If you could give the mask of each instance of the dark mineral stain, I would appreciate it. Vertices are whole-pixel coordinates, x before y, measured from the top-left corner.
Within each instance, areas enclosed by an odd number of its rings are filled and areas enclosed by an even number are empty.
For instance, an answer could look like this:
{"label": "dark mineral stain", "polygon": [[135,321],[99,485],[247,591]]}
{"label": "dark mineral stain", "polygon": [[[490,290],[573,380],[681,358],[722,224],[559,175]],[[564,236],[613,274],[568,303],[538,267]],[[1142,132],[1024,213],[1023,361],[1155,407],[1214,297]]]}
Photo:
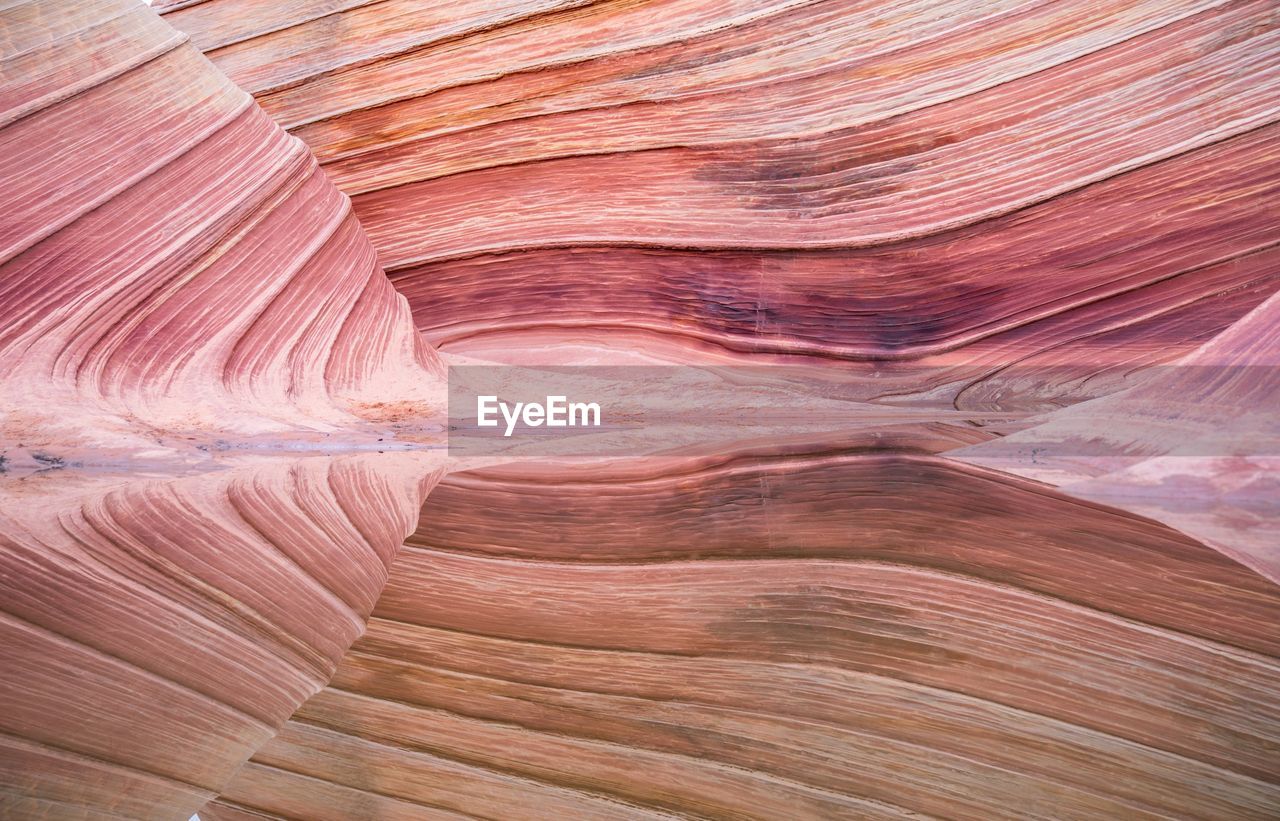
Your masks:
{"label": "dark mineral stain", "polygon": [[65,467],[66,463],[63,458],[43,452],[32,452],[32,458],[46,467],[43,469],[57,469]]}

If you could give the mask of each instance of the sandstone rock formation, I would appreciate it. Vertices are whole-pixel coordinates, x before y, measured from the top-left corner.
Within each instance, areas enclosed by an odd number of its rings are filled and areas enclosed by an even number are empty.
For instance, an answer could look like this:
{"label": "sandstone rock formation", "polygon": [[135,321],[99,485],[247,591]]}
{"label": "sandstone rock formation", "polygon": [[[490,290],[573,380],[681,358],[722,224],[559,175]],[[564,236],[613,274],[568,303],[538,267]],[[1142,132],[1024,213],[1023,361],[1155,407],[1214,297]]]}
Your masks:
{"label": "sandstone rock formation", "polygon": [[0,383],[6,438],[32,446],[113,445],[143,425],[166,431],[214,430],[247,436],[296,429],[328,430],[377,413],[377,402],[406,399],[440,374],[437,360],[412,332],[403,300],[390,287],[347,201],[325,178],[304,145],[284,133],[241,91],[215,71],[186,39],[131,0],[68,3],[25,3],[6,11],[4,39],[16,55],[6,60],[0,150],[0,330]]}
{"label": "sandstone rock formation", "polygon": [[220,791],[243,762],[275,732],[296,707],[326,683],[346,649],[360,633],[387,577],[388,567],[436,475],[411,455],[364,455],[283,459],[176,479],[107,476],[85,477],[37,476],[0,485],[0,661],[0,814],[7,818],[187,818]]}
{"label": "sandstone rock formation", "polygon": [[863,456],[748,461],[646,482],[532,482],[491,472],[453,474],[433,491],[369,625],[327,689],[307,703],[201,816],[211,818],[605,817],[1266,818],[1280,802],[1276,657],[1280,588],[1224,556],[1162,525],[1047,490],[1044,486],[934,458]]}
{"label": "sandstone rock formation", "polygon": [[305,140],[352,202],[398,289],[409,297],[420,330],[445,351],[490,353],[582,341],[644,349],[671,347],[671,357],[700,358],[708,349],[854,360],[927,357],[960,350],[965,361],[989,356],[1005,364],[1039,354],[1074,363],[1105,356],[1124,368],[1176,360],[1275,291],[1275,129],[1280,94],[1274,4],[1139,0],[1100,3],[834,2],[551,2],[450,4],[297,2],[254,14],[246,0],[175,3],[167,16],[288,130]]}
{"label": "sandstone rock formation", "polygon": [[415,334],[404,299],[394,293],[345,197],[330,184],[305,146],[287,134],[154,12],[134,2],[79,0],[66,3],[8,3],[0,12],[0,516],[0,812],[6,818],[186,818],[222,789],[236,769],[327,679],[364,624],[439,466],[420,453],[373,453],[401,427],[424,432],[438,395],[440,362]]}
{"label": "sandstone rock formation", "polygon": [[[822,442],[776,439],[683,464],[562,470],[526,465],[454,475],[435,491],[363,638],[336,674],[205,813],[212,818],[519,817],[1271,817],[1280,803],[1275,690],[1275,545],[1274,382],[1258,356],[1203,359],[1215,347],[1262,352],[1278,323],[1265,301],[1276,289],[1278,39],[1271,2],[941,3],[682,2],[294,3],[261,10],[242,0],[167,3],[166,16],[317,156],[357,212],[422,333],[448,355],[522,364],[785,363],[789,381],[847,409],[846,430]],[[918,456],[961,448],[960,458],[1004,473]],[[898,425],[868,424],[868,407],[898,413]],[[1063,485],[1059,493],[1006,472]]]}
{"label": "sandstone rock formation", "polygon": [[1275,408],[1280,407],[1280,297],[1278,293],[1192,354],[1128,390],[1046,415],[1038,425],[993,442],[953,453],[955,457],[1051,482],[1075,495],[1131,510],[1170,524],[1204,541],[1276,582],[1280,580],[1280,424]]}
{"label": "sandstone rock formation", "polygon": [[[1274,818],[1280,810],[1280,497],[1277,407],[1280,21],[1270,0],[904,0],[521,0],[158,0],[156,13],[127,0],[0,4],[0,448],[0,816],[171,818],[235,819],[607,818]],[[715,407],[715,424],[611,433],[624,447],[605,458],[529,460],[517,447],[448,466],[440,451],[445,365],[685,366],[678,378],[574,376],[632,422],[654,396],[677,422]]]}

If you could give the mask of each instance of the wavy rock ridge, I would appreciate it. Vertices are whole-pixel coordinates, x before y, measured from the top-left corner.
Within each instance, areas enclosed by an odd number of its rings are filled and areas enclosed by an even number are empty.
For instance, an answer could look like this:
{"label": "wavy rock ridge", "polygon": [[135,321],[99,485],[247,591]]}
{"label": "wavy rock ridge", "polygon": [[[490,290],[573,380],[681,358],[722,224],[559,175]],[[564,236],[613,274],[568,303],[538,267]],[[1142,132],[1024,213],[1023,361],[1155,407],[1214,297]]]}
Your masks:
{"label": "wavy rock ridge", "polygon": [[80,479],[35,479],[0,488],[0,573],[4,606],[0,623],[0,812],[7,818],[186,818],[220,792],[239,766],[277,731],[294,709],[326,683],[351,642],[358,637],[387,577],[387,570],[436,475],[413,457],[368,455],[284,460],[179,479]]}
{"label": "wavy rock ridge", "polygon": [[[21,472],[98,461],[155,471],[132,480],[43,470],[4,492],[0,811],[16,817],[179,817],[208,799],[202,818],[645,817],[1274,818],[1280,803],[1275,378],[1280,19],[1269,0],[951,1],[464,0],[443,5],[404,0],[169,0],[163,20],[130,2],[12,3],[0,23],[0,233],[0,440]],[[454,474],[417,511],[441,464],[426,453],[347,453],[430,443],[443,363],[789,365],[757,384],[712,366],[706,395],[847,411],[844,431],[713,443],[715,455],[576,467],[523,463]]]}
{"label": "wavy rock ridge", "polygon": [[[413,329],[405,300],[394,292],[346,198],[329,182],[304,144],[284,132],[175,30],[135,1],[81,0],[65,3],[6,3],[0,13],[0,515],[0,812],[6,818],[186,818],[221,791],[238,767],[323,683],[363,627],[387,577],[389,565],[439,472],[437,461],[417,453],[362,453],[399,430],[422,430],[437,408],[442,366]],[[325,451],[309,458],[278,451]]]}
{"label": "wavy rock ridge", "polygon": [[6,439],[38,446],[52,442],[105,446],[143,425],[168,431],[211,430],[248,436],[298,428],[331,430],[377,414],[376,402],[429,399],[426,388],[441,371],[434,355],[413,333],[404,301],[392,291],[345,198],[328,182],[303,144],[282,132],[245,94],[216,72],[188,41],[135,2],[25,3],[6,13],[4,35],[15,55],[5,60],[6,86],[0,118],[0,211],[7,215],[0,230],[0,395],[4,397]]}
{"label": "wavy rock ridge", "polygon": [[1274,697],[1280,588],[1186,536],[1147,520],[1068,497],[1033,483],[932,458],[886,455],[748,461],[644,482],[534,482],[487,472],[454,474],[433,491],[369,625],[327,689],[307,703],[238,775],[202,818],[410,818],[517,813],[526,817],[1019,818],[1042,814],[1079,818],[1266,818],[1280,800],[1280,772],[1274,752],[1280,721]]}
{"label": "wavy rock ridge", "polygon": [[1280,294],[1275,295],[1194,353],[1129,390],[1048,414],[1027,430],[952,453],[957,458],[1048,481],[1078,496],[1127,509],[1172,525],[1218,549],[1274,581],[1280,582],[1280,432],[1275,410],[1280,403]]}
{"label": "wavy rock ridge", "polygon": [[[1277,322],[1267,298],[1276,291],[1278,27],[1272,2],[744,2],[466,2],[441,8],[408,2],[289,3],[263,10],[244,0],[169,2],[165,15],[314,153],[352,203],[422,333],[448,355],[537,364],[777,362],[805,368],[825,399],[937,413],[873,435],[851,430],[827,444],[853,453],[752,459],[621,478],[523,467],[456,475],[435,491],[363,638],[325,691],[307,703],[205,812],[212,818],[507,815],[516,807],[531,817],[1271,817],[1280,804],[1275,691],[1274,422],[1266,347]],[[959,458],[1059,484],[1063,492],[947,460],[856,451],[899,447],[940,453],[966,445]],[[1005,424],[973,423],[985,411],[1008,414]]]}
{"label": "wavy rock ridge", "polygon": [[454,4],[447,10],[407,3],[291,4],[252,14],[243,0],[180,3],[166,15],[286,128],[306,141],[353,202],[396,286],[409,297],[420,330],[444,350],[490,352],[584,341],[644,348],[675,339],[673,356],[696,357],[698,348],[849,359],[921,358],[953,351],[1011,361],[1046,352],[1077,362],[1102,352],[1131,366],[1172,361],[1226,327],[1274,290],[1275,132],[1279,87],[1274,9],[1268,2],[967,3],[748,2],[726,9],[697,2]]}

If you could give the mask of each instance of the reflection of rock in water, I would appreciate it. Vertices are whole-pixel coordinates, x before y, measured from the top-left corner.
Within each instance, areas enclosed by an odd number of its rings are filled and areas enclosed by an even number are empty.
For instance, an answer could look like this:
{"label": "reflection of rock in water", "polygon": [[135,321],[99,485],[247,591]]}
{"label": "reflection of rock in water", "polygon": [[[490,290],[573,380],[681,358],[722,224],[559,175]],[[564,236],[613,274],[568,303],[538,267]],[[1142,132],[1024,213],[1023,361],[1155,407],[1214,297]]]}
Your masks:
{"label": "reflection of rock in water", "polygon": [[328,687],[307,703],[234,779],[208,817],[411,818],[442,811],[484,816],[601,817],[672,813],[727,817],[891,817],[906,813],[972,817],[1093,816],[1264,817],[1280,800],[1276,757],[1280,587],[1161,524],[1064,496],[1035,484],[939,459],[885,455],[747,462],[638,482],[521,480],[489,471],[454,474],[433,491],[369,624]]}
{"label": "reflection of rock in water", "polygon": [[[1101,0],[1095,3],[626,0],[509,2],[158,0],[167,20],[131,0],[5,2],[0,18],[0,816],[177,818],[219,792],[207,818],[404,819],[467,814],[489,817],[1274,817],[1280,802],[1277,557],[1275,370],[1228,375],[1213,368],[1275,362],[1280,44],[1273,0]],[[441,362],[413,327],[455,363],[715,365],[669,393],[735,411],[712,430],[636,435],[669,457],[580,466],[476,465],[437,490],[379,600],[392,552],[413,523],[439,461],[403,452],[439,431]],[[759,382],[722,366],[788,364]],[[344,657],[378,598],[371,632]],[[622,381],[608,401],[651,389]]]}
{"label": "reflection of rock in water", "polygon": [[435,476],[420,457],[403,454],[285,459],[178,479],[44,475],[0,487],[0,735],[0,807],[5,817],[69,817],[87,807],[103,807],[129,818],[185,818],[216,794],[246,758],[274,733],[295,708],[322,686],[363,626],[386,579],[387,569]]}
{"label": "reflection of rock in water", "polygon": [[955,451],[956,458],[1047,481],[1078,497],[1116,506],[1165,522],[1280,583],[1280,398],[1280,294],[1276,294],[1196,351],[1170,367],[1160,369],[1133,389],[1069,407],[1043,417],[1039,424],[1002,439]]}
{"label": "reflection of rock in water", "polygon": [[7,818],[186,818],[220,790],[236,769],[328,676],[362,626],[385,580],[389,561],[413,522],[434,469],[424,457],[393,453],[299,458],[303,452],[367,452],[429,411],[438,360],[422,345],[349,206],[301,144],[289,137],[177,32],[136,1],[5,3],[0,18],[0,449],[5,470],[0,480],[0,816]]}

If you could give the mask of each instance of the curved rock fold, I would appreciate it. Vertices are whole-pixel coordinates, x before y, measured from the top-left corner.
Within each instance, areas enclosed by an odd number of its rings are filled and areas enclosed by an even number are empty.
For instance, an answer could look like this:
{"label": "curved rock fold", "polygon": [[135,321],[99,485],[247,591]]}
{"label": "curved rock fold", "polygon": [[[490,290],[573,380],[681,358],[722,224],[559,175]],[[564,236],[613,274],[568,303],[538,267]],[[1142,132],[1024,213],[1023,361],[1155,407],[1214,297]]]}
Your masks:
{"label": "curved rock fold", "polygon": [[[151,10],[132,0],[0,1],[0,809],[5,818],[401,819],[444,818],[1274,818],[1280,810],[1280,433],[1276,350],[1280,340],[1280,18],[1270,0],[903,0],[459,0],[159,0]],[[504,391],[543,386],[601,401],[608,424],[559,452],[511,443],[469,452],[453,411],[465,368],[482,368]]]}

